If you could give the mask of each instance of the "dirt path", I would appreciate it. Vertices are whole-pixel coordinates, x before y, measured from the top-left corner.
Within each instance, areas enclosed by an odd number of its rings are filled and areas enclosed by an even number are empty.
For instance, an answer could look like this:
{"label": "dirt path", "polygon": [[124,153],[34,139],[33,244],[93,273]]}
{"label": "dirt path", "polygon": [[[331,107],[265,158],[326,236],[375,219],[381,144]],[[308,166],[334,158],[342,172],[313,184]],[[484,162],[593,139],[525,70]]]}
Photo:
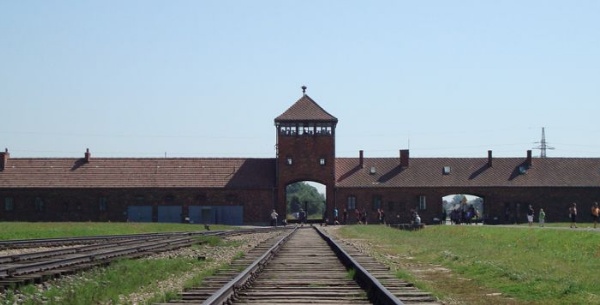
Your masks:
{"label": "dirt path", "polygon": [[527,304],[510,298],[506,297],[501,293],[482,286],[470,279],[464,278],[448,269],[438,265],[418,263],[412,257],[394,254],[383,245],[374,244],[367,240],[357,239],[348,239],[340,237],[337,231],[338,227],[334,226],[330,226],[325,229],[331,236],[353,245],[362,252],[370,255],[380,262],[390,267],[392,270],[406,273],[413,277],[417,286],[426,291],[436,294],[444,304],[453,305],[506,305]]}

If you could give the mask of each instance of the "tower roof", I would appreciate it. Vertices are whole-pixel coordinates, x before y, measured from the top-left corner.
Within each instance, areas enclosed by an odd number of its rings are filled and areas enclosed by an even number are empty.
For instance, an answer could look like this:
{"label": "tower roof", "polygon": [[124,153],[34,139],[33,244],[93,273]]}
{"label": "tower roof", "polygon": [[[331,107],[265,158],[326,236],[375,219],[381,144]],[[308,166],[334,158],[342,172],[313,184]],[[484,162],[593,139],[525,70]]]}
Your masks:
{"label": "tower roof", "polygon": [[321,107],[312,99],[307,95],[305,94],[297,101],[283,113],[275,119],[275,122],[307,121],[320,122],[333,122],[337,123],[338,119],[330,114]]}

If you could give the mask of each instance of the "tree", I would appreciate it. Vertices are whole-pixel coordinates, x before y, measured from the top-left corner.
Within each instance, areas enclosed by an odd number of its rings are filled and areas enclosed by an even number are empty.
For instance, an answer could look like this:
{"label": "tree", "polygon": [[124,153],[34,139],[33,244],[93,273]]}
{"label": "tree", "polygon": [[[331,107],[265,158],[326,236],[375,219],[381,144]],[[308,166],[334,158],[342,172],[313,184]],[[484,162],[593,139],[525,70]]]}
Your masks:
{"label": "tree", "polygon": [[320,219],[325,211],[325,199],[324,195],[319,193],[317,189],[305,182],[290,183],[286,188],[286,201],[287,211],[290,213],[296,213],[300,211],[300,209],[307,209],[307,217],[315,219],[316,218]]}

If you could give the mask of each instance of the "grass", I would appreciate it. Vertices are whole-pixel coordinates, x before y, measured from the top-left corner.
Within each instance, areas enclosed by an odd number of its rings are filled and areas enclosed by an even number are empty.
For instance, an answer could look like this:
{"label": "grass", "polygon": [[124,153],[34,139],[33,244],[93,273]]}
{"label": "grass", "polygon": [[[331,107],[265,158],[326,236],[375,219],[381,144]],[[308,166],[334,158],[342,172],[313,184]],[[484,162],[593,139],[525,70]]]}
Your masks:
{"label": "grass", "polygon": [[[50,223],[46,222],[1,222],[0,240],[49,238],[106,235],[131,234],[159,232],[205,231],[204,225],[188,224],[147,223],[136,223],[132,222],[126,223],[88,223],[66,222],[54,222]],[[211,230],[221,230],[232,227],[219,225],[211,225]]]}
{"label": "grass", "polygon": [[[489,290],[501,292],[505,296],[515,299],[520,304],[600,304],[600,292],[597,287],[600,277],[600,231],[542,228],[483,226],[431,226],[419,231],[403,231],[381,226],[346,226],[339,232],[346,237],[371,240],[372,244],[377,246],[377,250],[386,254],[406,258],[418,263],[440,265]],[[456,283],[442,283],[437,282],[432,284],[420,283],[438,296],[450,296],[456,294]],[[413,278],[410,274],[400,276]]]}
{"label": "grass", "polygon": [[[148,260],[144,259],[134,260],[124,259],[113,263],[105,268],[96,268],[74,277],[58,281],[49,289],[41,291],[34,285],[19,286],[19,292],[27,297],[22,298],[9,289],[0,295],[0,304],[63,304],[67,305],[84,304],[124,304],[119,300],[120,296],[142,291],[160,291],[152,288],[156,283],[188,272],[193,269],[200,270],[194,278],[186,284],[190,286],[197,284],[205,277],[214,273],[216,268],[209,269],[202,267],[209,261],[199,260],[195,257],[168,257],[170,258]],[[1,224],[0,239],[15,239],[46,238],[76,236],[109,235],[160,232],[204,231],[204,226],[185,224],[137,223],[29,223],[7,222]],[[232,247],[239,246],[240,242],[236,241],[224,242],[220,237],[212,236],[198,236],[196,240],[206,246],[215,247]],[[154,301],[165,301],[176,297],[178,293],[171,291],[154,293]],[[232,227],[220,226],[211,226],[212,230],[229,229]],[[191,247],[200,247],[196,245]]]}
{"label": "grass", "polygon": [[[20,288],[21,292],[28,296],[22,304],[62,304],[66,305],[89,304],[122,304],[119,297],[131,293],[136,292],[145,287],[152,286],[155,282],[163,280],[175,274],[186,272],[205,263],[194,258],[172,258],[154,260],[150,263],[146,260],[123,260],[112,264],[106,268],[93,269],[67,281],[63,281],[60,285],[53,285],[50,289],[40,292],[32,285],[25,286]],[[16,300],[10,291],[1,299],[2,304],[15,304]]]}

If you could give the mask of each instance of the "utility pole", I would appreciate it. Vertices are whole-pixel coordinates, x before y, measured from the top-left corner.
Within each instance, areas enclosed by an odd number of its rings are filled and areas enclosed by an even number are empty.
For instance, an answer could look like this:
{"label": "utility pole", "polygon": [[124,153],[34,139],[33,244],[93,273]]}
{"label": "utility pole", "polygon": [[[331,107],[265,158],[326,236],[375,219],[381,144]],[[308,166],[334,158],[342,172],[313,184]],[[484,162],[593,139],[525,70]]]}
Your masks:
{"label": "utility pole", "polygon": [[536,147],[533,148],[536,149],[540,149],[540,158],[546,158],[546,151],[549,150],[553,150],[554,148],[555,147],[550,147],[546,141],[545,134],[545,129],[546,128],[542,127],[542,137],[540,142],[536,142],[534,143],[539,143],[540,145]]}

